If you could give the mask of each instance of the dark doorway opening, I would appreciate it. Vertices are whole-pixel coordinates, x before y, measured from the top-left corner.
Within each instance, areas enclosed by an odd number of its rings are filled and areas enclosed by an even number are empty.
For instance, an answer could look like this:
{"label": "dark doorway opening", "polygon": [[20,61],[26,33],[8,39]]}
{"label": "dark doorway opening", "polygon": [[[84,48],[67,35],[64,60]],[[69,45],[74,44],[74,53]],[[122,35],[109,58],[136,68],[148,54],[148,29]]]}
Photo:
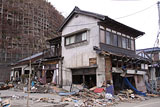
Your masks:
{"label": "dark doorway opening", "polygon": [[96,75],[73,75],[72,78],[72,83],[75,84],[84,84],[86,88],[90,88],[96,86]]}
{"label": "dark doorway opening", "polygon": [[[130,89],[130,86],[129,88],[126,84],[125,86],[124,79],[125,78],[121,76],[120,73],[112,73],[113,82],[114,88],[115,95],[116,94],[118,94],[121,90]],[[135,83],[134,76],[132,75],[128,75],[124,76],[127,77],[127,78],[134,87],[135,87]]]}
{"label": "dark doorway opening", "polygon": [[24,74],[29,74],[30,71],[29,70],[25,70]]}
{"label": "dark doorway opening", "polygon": [[46,75],[46,83],[51,83],[52,81],[53,76],[54,72],[53,70],[47,70]]}
{"label": "dark doorway opening", "polygon": [[96,69],[92,69],[94,68],[90,69],[92,68],[88,69],[76,69],[72,70],[72,83],[75,84],[83,84],[86,88],[90,88],[96,86]]}

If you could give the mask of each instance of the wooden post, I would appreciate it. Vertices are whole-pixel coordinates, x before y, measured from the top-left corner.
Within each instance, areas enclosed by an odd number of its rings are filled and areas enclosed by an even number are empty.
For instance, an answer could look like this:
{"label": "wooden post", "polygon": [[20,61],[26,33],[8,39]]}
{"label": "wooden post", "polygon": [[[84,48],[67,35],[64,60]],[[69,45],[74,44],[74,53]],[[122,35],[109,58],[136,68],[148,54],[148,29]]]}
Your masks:
{"label": "wooden post", "polygon": [[31,60],[30,58],[30,63],[29,64],[30,68],[29,77],[28,88],[28,92],[27,103],[27,107],[29,107],[29,100],[30,92],[30,88],[31,76],[31,70],[32,72],[31,64]]}
{"label": "wooden post", "polygon": [[105,61],[106,65],[105,63],[106,67],[105,66],[106,70],[105,68],[106,75],[105,73],[106,81],[106,85],[107,83],[107,81],[111,81],[112,79],[112,74],[111,70],[112,66],[111,59],[110,57],[106,57]]}

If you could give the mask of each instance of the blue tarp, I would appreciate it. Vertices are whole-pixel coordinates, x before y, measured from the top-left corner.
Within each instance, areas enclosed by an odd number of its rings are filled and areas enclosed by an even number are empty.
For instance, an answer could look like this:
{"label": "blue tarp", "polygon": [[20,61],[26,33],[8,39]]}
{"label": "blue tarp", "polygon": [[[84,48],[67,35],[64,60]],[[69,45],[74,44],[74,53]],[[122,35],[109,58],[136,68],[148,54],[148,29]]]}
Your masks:
{"label": "blue tarp", "polygon": [[145,95],[147,94],[140,91],[137,90],[129,81],[125,76],[124,81],[124,83],[131,88],[139,95],[147,96]]}
{"label": "blue tarp", "polygon": [[76,94],[76,92],[59,92],[59,95],[62,96],[67,96]]}

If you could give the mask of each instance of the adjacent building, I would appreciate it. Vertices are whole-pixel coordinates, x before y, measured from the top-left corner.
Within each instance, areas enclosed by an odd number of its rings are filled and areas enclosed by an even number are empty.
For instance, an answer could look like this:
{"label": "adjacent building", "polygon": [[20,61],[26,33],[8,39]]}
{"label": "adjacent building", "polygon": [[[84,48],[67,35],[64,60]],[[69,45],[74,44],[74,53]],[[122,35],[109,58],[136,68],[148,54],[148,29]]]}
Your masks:
{"label": "adjacent building", "polygon": [[156,89],[160,89],[160,48],[158,47],[154,47],[152,48],[140,49],[136,50],[136,53],[140,56],[141,56],[150,60],[151,62],[149,66],[149,70],[150,72],[148,73],[149,81],[152,85],[152,87]]}
{"label": "adjacent building", "polygon": [[12,81],[20,81],[24,83],[27,83],[29,75],[30,74],[32,74],[32,80],[34,80],[38,81],[43,84],[50,83],[56,84],[57,85],[62,86],[62,80],[61,82],[62,74],[61,76],[62,68],[61,70],[62,60],[63,59],[61,56],[61,37],[59,36],[60,37],[55,37],[46,41],[47,43],[48,41],[48,48],[45,49],[41,52],[28,57],[21,60],[20,60],[12,65],[12,69],[10,77],[11,82]]}

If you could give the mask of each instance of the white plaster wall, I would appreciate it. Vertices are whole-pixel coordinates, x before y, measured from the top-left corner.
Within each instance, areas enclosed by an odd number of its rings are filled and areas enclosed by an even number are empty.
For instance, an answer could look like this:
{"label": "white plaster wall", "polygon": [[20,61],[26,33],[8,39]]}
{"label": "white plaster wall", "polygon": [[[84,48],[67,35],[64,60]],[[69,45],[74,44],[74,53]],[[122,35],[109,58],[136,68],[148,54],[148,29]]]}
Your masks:
{"label": "white plaster wall", "polygon": [[74,68],[78,67],[89,66],[89,58],[96,58],[97,56],[96,52],[93,50],[93,46],[99,46],[99,26],[97,24],[97,19],[82,15],[78,15],[78,17],[73,17],[69,22],[64,28],[62,32],[62,36],[65,36],[66,35],[73,32],[87,28],[90,31],[87,31],[87,42],[83,42],[83,43],[76,44],[69,46],[65,46],[65,41],[64,37],[62,37],[62,56],[64,57],[63,64],[63,81],[64,85],[68,85],[71,84],[72,80],[72,73],[70,69],[67,68]]}
{"label": "white plaster wall", "polygon": [[97,55],[97,61],[98,67],[96,71],[97,77],[97,87],[101,87],[105,81],[105,58],[101,56]]}

